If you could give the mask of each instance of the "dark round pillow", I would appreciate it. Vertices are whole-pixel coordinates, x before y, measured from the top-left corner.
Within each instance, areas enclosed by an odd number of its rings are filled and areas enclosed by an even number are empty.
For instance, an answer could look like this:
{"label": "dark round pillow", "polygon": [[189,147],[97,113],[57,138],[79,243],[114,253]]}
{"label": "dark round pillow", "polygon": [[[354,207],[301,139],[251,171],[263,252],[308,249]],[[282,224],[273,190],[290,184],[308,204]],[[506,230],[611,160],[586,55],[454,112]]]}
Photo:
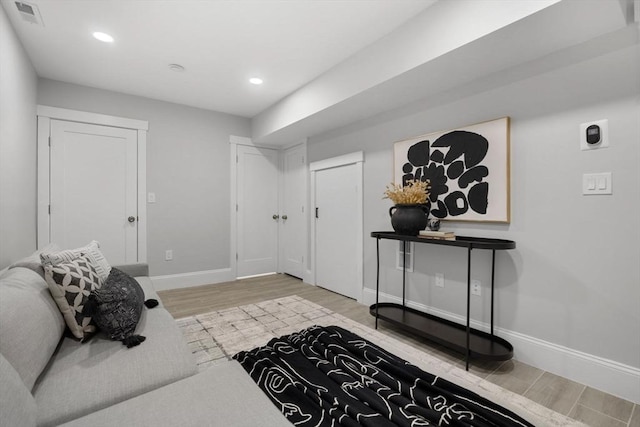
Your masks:
{"label": "dark round pillow", "polygon": [[121,341],[130,348],[139,344],[146,339],[144,336],[136,335],[134,333],[141,316],[144,304],[150,307],[157,305],[157,300],[149,300],[145,303],[144,292],[138,282],[132,277],[116,268],[112,268],[110,274],[101,288],[92,291],[83,310],[86,315],[90,315],[95,323],[110,339]]}

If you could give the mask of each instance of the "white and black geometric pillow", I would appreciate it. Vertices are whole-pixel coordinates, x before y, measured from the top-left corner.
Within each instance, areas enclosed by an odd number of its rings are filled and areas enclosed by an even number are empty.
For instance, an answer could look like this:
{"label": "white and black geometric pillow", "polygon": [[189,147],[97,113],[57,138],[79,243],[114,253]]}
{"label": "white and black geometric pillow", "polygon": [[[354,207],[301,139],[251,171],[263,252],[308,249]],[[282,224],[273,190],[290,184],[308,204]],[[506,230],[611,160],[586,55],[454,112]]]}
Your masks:
{"label": "white and black geometric pillow", "polygon": [[95,268],[86,256],[80,256],[70,261],[66,261],[56,264],[44,264],[45,278],[52,295],[62,314],[69,329],[74,336],[81,340],[96,331],[96,327],[91,322],[91,317],[83,315],[83,310],[89,296],[92,291],[100,288],[101,282]]}
{"label": "white and black geometric pillow", "polygon": [[109,275],[111,268],[105,257],[100,250],[100,243],[94,240],[87,245],[79,248],[60,251],[44,251],[40,254],[40,258],[43,265],[51,264],[54,265],[64,262],[71,261],[81,255],[86,257],[93,265],[102,285]]}

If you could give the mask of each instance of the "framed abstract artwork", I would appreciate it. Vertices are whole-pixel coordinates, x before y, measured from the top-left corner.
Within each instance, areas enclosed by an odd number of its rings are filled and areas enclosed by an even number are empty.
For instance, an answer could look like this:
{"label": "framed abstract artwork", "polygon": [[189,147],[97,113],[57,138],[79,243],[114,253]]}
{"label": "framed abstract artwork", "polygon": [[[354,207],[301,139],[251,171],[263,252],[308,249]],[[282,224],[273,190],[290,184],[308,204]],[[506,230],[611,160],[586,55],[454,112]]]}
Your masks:
{"label": "framed abstract artwork", "polygon": [[394,146],[394,183],[403,185],[412,180],[429,180],[430,217],[445,220],[468,221],[481,221],[510,223],[510,117],[505,117],[494,120],[450,130],[431,133],[396,142]]}

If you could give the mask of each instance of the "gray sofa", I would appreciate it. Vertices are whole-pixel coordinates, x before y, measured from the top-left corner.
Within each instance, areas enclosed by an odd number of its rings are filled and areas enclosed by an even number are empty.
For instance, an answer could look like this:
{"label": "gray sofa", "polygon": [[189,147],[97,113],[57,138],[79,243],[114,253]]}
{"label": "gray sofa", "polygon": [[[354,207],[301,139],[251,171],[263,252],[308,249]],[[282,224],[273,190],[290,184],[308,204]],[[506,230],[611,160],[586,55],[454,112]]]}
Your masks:
{"label": "gray sofa", "polygon": [[[129,425],[144,426],[291,426],[288,422],[255,384],[236,361],[227,361],[198,374],[195,361],[174,319],[163,306],[144,310],[136,332],[148,338],[141,345],[129,349],[120,342],[110,340],[100,333],[84,344],[64,335],[65,324],[43,278],[29,262],[24,262],[0,271],[0,426],[50,426],[54,425],[97,426]],[[144,289],[146,298],[158,298],[145,265],[117,267],[135,277]]]}

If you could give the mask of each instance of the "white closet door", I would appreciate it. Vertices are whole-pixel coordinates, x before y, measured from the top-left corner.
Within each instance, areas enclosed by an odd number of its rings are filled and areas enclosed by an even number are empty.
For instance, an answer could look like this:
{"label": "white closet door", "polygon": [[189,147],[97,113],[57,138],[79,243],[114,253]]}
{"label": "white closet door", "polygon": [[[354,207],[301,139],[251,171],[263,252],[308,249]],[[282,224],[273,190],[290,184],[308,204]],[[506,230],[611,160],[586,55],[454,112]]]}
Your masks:
{"label": "white closet door", "polygon": [[50,241],[64,248],[72,248],[85,245],[92,240],[98,240],[105,256],[111,264],[131,263],[138,261],[137,232],[137,135],[136,130],[56,120],[52,120],[50,134],[51,138],[50,159]]}
{"label": "white closet door", "polygon": [[358,182],[360,178],[358,167],[353,164],[315,171],[315,179],[316,233],[315,237],[316,247],[315,256],[316,284],[327,289],[355,299],[360,297],[361,287],[358,277],[359,255],[358,239],[360,235],[358,231],[359,222],[358,217],[359,213],[358,204],[359,191]]}
{"label": "white closet door", "polygon": [[239,277],[276,272],[278,260],[278,227],[279,223],[278,204],[278,152],[274,150],[238,145],[237,153],[237,273]]}

